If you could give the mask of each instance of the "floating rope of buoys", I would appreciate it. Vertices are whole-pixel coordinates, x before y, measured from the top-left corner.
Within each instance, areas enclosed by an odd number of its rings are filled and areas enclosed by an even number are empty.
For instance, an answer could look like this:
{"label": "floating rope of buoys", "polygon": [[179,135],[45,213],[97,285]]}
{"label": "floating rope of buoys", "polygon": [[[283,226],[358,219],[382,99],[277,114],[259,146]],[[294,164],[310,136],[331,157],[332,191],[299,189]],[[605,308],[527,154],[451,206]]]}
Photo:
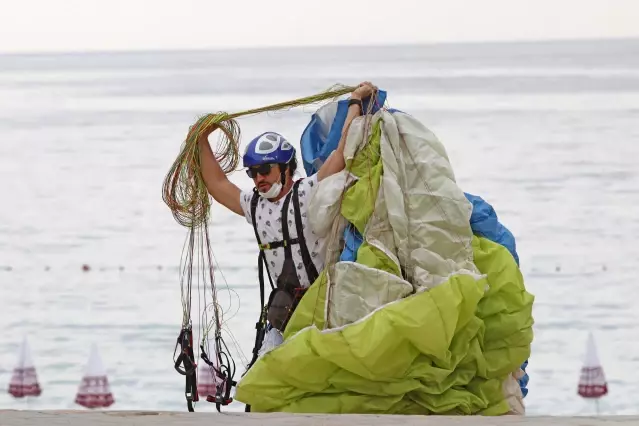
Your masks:
{"label": "floating rope of buoys", "polygon": [[176,270],[180,267],[176,265],[154,265],[146,264],[129,266],[121,265],[97,265],[83,264],[72,266],[53,266],[49,265],[39,266],[20,266],[16,267],[8,265],[0,265],[0,271],[13,272],[40,270],[46,272],[53,272],[56,270],[66,270],[79,268],[80,272],[90,272],[95,271],[104,272],[116,270],[122,272],[126,270],[155,270],[159,271],[168,270]]}
{"label": "floating rope of buoys", "polygon": [[[84,272],[99,271],[97,272],[118,271],[148,271],[152,270],[161,271],[173,271],[181,269],[178,265],[143,264],[126,266],[122,265],[108,265],[94,266],[87,264],[81,264],[79,267],[80,271]],[[547,274],[555,272],[572,274],[581,272],[585,273],[608,272],[610,267],[606,264],[592,265],[592,269],[585,271],[579,268],[576,273],[574,270],[566,269],[559,265],[549,266],[545,268],[541,268],[533,266],[529,269],[523,270],[526,274],[534,274],[538,273]],[[15,267],[10,265],[0,265],[0,271],[11,272],[29,271],[40,270],[46,272],[52,272],[56,270],[64,270],[75,269],[79,266],[56,266],[47,265],[41,266],[19,266]]]}
{"label": "floating rope of buoys", "polygon": [[224,112],[203,115],[190,128],[180,153],[167,174],[163,186],[163,200],[171,210],[176,221],[185,227],[198,227],[207,217],[210,205],[208,192],[200,172],[200,164],[198,140],[202,133],[208,129],[221,130],[218,146],[214,151],[215,156],[224,172],[228,174],[236,170],[239,163],[240,155],[239,151],[240,129],[235,118],[271,111],[275,111],[320,102],[326,100],[333,99],[353,91],[357,87],[338,85],[325,92],[310,96],[268,106],[231,114]]}

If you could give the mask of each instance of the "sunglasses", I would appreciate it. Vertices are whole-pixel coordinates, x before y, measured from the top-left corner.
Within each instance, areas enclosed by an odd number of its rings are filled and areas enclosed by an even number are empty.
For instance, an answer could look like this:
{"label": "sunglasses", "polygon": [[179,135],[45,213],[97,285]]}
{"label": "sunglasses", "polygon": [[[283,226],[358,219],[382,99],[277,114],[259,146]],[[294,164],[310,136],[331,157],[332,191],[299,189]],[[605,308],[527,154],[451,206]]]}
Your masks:
{"label": "sunglasses", "polygon": [[259,174],[263,176],[267,176],[270,174],[271,170],[274,165],[272,164],[261,164],[261,165],[253,167],[248,168],[246,171],[247,175],[251,178],[255,178]]}

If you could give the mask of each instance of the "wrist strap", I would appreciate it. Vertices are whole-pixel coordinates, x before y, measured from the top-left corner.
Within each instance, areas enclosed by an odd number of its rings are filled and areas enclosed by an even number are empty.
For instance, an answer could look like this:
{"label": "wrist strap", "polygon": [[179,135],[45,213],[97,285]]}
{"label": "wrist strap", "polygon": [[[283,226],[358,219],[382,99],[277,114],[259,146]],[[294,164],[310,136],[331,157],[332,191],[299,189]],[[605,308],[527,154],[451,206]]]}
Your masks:
{"label": "wrist strap", "polygon": [[359,105],[361,111],[363,111],[363,105],[361,100],[360,99],[356,99],[353,98],[349,99],[348,105],[349,109],[351,105],[355,105],[355,104]]}

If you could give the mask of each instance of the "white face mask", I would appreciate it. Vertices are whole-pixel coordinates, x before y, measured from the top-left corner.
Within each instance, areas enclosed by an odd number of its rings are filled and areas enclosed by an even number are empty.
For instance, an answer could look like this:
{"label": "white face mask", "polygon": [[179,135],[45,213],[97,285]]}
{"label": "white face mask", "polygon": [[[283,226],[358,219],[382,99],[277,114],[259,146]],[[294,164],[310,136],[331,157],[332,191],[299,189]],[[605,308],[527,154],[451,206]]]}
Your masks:
{"label": "white face mask", "polygon": [[281,181],[280,183],[279,181],[271,185],[270,189],[266,192],[262,192],[258,190],[260,196],[267,199],[273,198],[279,195],[281,191],[282,187]]}

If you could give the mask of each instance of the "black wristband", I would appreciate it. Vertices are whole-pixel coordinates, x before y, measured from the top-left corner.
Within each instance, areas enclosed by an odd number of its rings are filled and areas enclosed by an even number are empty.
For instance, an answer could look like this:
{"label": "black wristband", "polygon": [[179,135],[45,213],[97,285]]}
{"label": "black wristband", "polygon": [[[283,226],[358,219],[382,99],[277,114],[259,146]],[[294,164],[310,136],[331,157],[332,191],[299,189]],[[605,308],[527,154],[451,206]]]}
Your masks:
{"label": "black wristband", "polygon": [[362,110],[363,112],[363,105],[361,100],[360,99],[356,99],[353,98],[349,99],[348,106],[350,109],[350,106],[355,104],[359,105],[361,111]]}

